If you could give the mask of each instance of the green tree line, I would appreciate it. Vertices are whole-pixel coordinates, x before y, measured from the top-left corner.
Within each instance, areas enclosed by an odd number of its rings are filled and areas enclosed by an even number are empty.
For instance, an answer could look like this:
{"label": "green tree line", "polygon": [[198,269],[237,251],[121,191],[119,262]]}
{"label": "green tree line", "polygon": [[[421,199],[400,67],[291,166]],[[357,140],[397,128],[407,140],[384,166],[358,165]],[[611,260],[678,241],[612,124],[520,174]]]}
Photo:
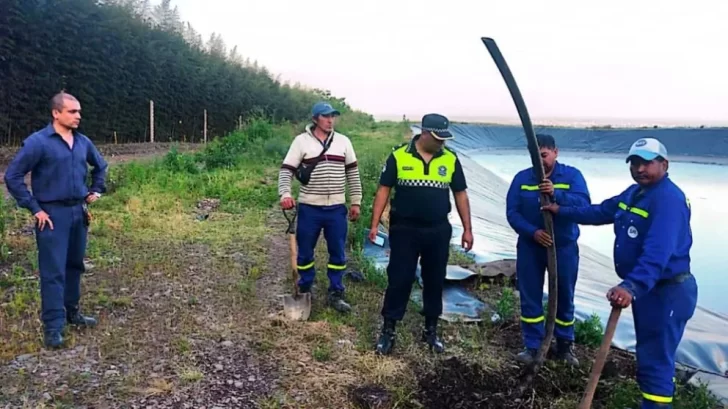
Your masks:
{"label": "green tree line", "polygon": [[0,0],[0,145],[16,145],[30,133],[50,121],[49,98],[62,89],[78,97],[83,107],[82,131],[97,142],[112,142],[115,134],[119,143],[148,141],[150,131],[150,99],[154,102],[154,141],[183,140],[197,142],[203,137],[203,111],[207,110],[208,137],[224,134],[238,127],[240,119],[261,115],[275,122],[305,118],[314,100],[327,97],[327,92],[283,83],[265,68],[244,58],[235,46],[228,50],[222,38],[214,33],[205,41],[190,24],[181,21],[177,9],[167,0],[153,6],[146,0]]}

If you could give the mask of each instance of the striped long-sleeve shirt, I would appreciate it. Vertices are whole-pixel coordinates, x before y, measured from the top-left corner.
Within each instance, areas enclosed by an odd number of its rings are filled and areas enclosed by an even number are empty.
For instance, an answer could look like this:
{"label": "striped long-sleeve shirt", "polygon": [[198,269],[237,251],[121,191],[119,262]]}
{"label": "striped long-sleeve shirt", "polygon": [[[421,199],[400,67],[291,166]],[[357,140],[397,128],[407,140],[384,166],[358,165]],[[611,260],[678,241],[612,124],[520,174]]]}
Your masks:
{"label": "striped long-sleeve shirt", "polygon": [[[348,184],[351,205],[361,205],[362,189],[356,155],[352,143],[348,137],[337,132],[332,132],[324,143],[331,142],[329,148],[322,159],[313,170],[310,181],[307,185],[301,185],[298,200],[301,203],[319,206],[325,206],[339,204],[346,204],[346,189]],[[292,197],[291,190],[294,173],[301,163],[310,162],[321,154],[325,144],[313,135],[312,125],[308,125],[305,132],[296,136],[291,145],[284,159],[279,173],[278,192],[280,197]]]}

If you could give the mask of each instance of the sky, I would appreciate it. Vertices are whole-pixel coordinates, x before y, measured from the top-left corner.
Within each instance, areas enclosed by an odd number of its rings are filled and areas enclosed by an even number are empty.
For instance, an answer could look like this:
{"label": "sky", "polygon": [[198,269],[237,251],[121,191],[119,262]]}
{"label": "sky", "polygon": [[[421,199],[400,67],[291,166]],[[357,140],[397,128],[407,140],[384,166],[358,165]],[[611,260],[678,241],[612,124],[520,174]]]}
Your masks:
{"label": "sky", "polygon": [[454,120],[479,120],[518,121],[517,111],[498,69],[480,39],[485,36],[495,38],[511,69],[535,123],[583,123],[695,125],[728,124],[728,57],[725,46],[728,36],[728,2],[722,0],[601,2],[571,1],[384,0],[323,2],[296,0],[173,0],[183,18],[207,39],[212,32],[221,33],[228,48],[237,45],[239,52],[287,80],[330,90],[354,107],[384,119],[407,117],[414,120],[429,112],[439,112]]}

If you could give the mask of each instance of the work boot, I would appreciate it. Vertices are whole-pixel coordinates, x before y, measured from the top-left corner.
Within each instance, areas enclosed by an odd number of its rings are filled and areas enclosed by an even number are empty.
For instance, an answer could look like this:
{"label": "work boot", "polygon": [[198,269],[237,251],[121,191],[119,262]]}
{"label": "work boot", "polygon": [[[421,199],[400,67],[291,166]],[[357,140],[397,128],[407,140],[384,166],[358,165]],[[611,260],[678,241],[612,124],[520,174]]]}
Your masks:
{"label": "work boot", "polygon": [[516,360],[519,362],[526,364],[531,364],[534,360],[538,354],[538,350],[534,348],[524,348],[524,350],[518,354],[516,356]]}
{"label": "work boot", "polygon": [[94,317],[82,315],[77,308],[67,308],[67,322],[72,325],[76,325],[84,327],[94,327],[97,325],[97,321]]}
{"label": "work boot", "polygon": [[444,345],[440,338],[438,337],[437,332],[437,318],[432,318],[426,317],[425,327],[422,333],[422,341],[427,343],[429,346],[431,351],[438,353],[444,352]]}
{"label": "work boot", "polygon": [[573,347],[573,343],[568,340],[557,339],[556,346],[555,356],[556,360],[561,360],[572,366],[578,366],[579,362],[574,354]]}
{"label": "work boot", "polygon": [[337,311],[341,313],[347,313],[351,311],[351,306],[343,300],[343,291],[330,291],[328,297],[328,304]]}
{"label": "work boot", "polygon": [[47,348],[59,348],[63,343],[63,337],[60,330],[48,330],[44,332],[44,343]]}
{"label": "work boot", "polygon": [[377,342],[375,349],[375,353],[379,355],[388,355],[391,351],[395,344],[395,329],[396,321],[385,318],[382,330]]}

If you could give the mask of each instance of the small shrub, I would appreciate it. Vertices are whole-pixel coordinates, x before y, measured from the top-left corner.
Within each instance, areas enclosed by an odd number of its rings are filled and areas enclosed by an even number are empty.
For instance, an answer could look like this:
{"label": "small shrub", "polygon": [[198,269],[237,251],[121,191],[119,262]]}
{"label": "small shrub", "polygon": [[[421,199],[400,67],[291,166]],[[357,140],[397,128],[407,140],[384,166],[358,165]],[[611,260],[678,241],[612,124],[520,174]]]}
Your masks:
{"label": "small shrub", "polygon": [[264,141],[263,148],[265,155],[272,157],[279,158],[281,162],[287,153],[289,148],[290,142],[281,138],[274,138]]}
{"label": "small shrub", "polygon": [[516,300],[513,289],[509,287],[504,287],[502,290],[501,295],[496,304],[496,312],[500,318],[499,321],[506,322],[511,320],[515,314],[515,310]]}
{"label": "small shrub", "polygon": [[162,166],[167,170],[171,172],[186,173],[198,173],[199,170],[195,162],[194,156],[186,154],[180,153],[175,144],[165,156],[162,162]]}
{"label": "small shrub", "polygon": [[576,343],[592,347],[599,347],[602,341],[604,330],[604,328],[599,317],[595,312],[587,320],[583,321],[578,320],[575,324],[575,341]]}
{"label": "small shrub", "polygon": [[256,117],[248,121],[245,127],[245,131],[251,141],[261,141],[268,140],[272,138],[274,134],[274,127],[268,120],[261,118]]}
{"label": "small shrub", "polygon": [[236,132],[224,138],[217,138],[210,142],[207,146],[199,155],[200,160],[204,165],[206,169],[210,170],[224,168],[231,168],[236,165],[249,144],[248,136],[242,132]]}

